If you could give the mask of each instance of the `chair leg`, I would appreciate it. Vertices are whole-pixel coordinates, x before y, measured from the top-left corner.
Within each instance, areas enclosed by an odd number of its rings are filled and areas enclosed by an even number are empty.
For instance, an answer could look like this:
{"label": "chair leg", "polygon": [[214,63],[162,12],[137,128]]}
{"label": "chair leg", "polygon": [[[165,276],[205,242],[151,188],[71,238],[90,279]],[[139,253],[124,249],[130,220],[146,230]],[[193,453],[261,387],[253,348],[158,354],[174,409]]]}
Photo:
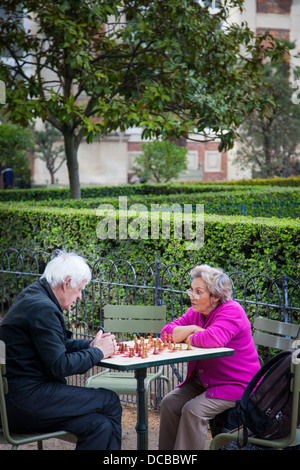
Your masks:
{"label": "chair leg", "polygon": [[161,376],[160,378],[165,381],[167,385],[168,393],[171,391],[171,383],[169,378],[165,376]]}
{"label": "chair leg", "polygon": [[38,450],[43,450],[43,441],[41,440],[42,441],[38,441]]}
{"label": "chair leg", "polygon": [[233,441],[235,441],[237,440],[239,436],[235,434],[226,433],[223,433],[219,434],[213,438],[210,444],[210,450],[217,450]]}

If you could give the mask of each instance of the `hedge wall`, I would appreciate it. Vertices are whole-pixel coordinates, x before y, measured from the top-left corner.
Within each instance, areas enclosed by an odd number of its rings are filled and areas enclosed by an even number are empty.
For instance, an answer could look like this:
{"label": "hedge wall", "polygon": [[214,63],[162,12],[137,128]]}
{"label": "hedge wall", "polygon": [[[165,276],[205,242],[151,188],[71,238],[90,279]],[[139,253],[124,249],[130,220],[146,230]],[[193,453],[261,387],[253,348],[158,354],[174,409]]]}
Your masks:
{"label": "hedge wall", "polygon": [[[300,217],[300,190],[296,188],[264,187],[248,189],[241,190],[197,193],[187,193],[163,195],[126,195],[128,208],[134,204],[142,204],[150,210],[152,204],[165,204],[171,208],[173,204],[180,204],[182,208],[184,204],[204,204],[205,213],[213,213],[225,215],[244,215],[258,217],[286,217],[296,218]],[[69,199],[71,198],[60,199],[29,201],[23,201],[17,203],[18,205],[31,206],[43,206],[67,208],[72,208],[95,209],[102,204],[110,204],[118,210],[119,204],[119,197],[94,197],[96,198]],[[10,201],[6,204],[16,204]]]}
{"label": "hedge wall", "polygon": [[[2,237],[0,245],[4,248],[13,247],[17,249],[28,248],[35,251],[42,249],[49,252],[57,248],[76,251],[86,256],[105,256],[113,259],[122,258],[131,261],[141,260],[152,261],[158,259],[166,263],[176,262],[188,266],[198,263],[209,263],[230,271],[242,271],[252,274],[264,273],[272,278],[285,274],[295,279],[300,279],[300,220],[268,219],[226,216],[206,215],[204,222],[204,246],[197,250],[187,250],[184,238],[176,239],[172,226],[169,240],[161,236],[158,240],[150,238],[151,220],[148,221],[148,238],[135,240],[129,237],[124,240],[107,238],[103,240],[97,237],[96,229],[100,219],[95,210],[22,207],[0,204],[0,220],[2,231]],[[116,225],[119,226],[119,220],[117,215]],[[135,216],[128,221],[137,220]]]}
{"label": "hedge wall", "polygon": [[[184,183],[157,183],[155,184],[128,185],[110,186],[88,187],[82,187],[81,192],[82,198],[88,198],[111,197],[122,195],[130,196],[131,195],[147,195],[151,194],[160,195],[184,193],[206,192],[228,190],[236,191],[238,187],[234,185],[213,184],[191,183],[188,184]],[[50,188],[39,188],[7,190],[0,190],[0,201],[28,201],[33,200],[37,201],[65,199],[70,197],[70,191],[68,188],[56,187]]]}
{"label": "hedge wall", "polygon": [[[300,187],[300,176],[296,177],[282,178],[256,179],[247,179],[231,181],[190,182],[159,184],[126,185],[116,186],[86,187],[81,188],[82,198],[109,197],[122,195],[153,194],[160,195],[158,194],[194,193],[220,191],[224,190],[231,191],[244,187],[252,188],[257,186],[264,187],[268,186],[293,187]],[[57,199],[65,199],[70,197],[70,192],[68,188],[34,188],[30,189],[26,189],[9,191],[5,190],[0,190],[0,201],[9,201]]]}

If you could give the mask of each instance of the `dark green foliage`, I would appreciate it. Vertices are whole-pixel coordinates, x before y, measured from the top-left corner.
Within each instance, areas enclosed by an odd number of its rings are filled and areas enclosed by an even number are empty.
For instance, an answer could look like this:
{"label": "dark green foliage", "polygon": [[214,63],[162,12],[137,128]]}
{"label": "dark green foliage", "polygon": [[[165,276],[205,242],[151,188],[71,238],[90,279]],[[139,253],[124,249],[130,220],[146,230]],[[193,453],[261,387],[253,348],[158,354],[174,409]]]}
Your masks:
{"label": "dark green foliage", "polygon": [[[6,83],[6,104],[4,109],[12,122],[26,126],[38,117],[53,124],[63,136],[67,161],[72,199],[81,197],[77,153],[83,138],[89,142],[135,126],[142,128],[144,138],[186,137],[191,133],[207,138],[207,130],[220,139],[219,150],[232,148],[241,122],[254,109],[263,110],[270,101],[268,97],[260,98],[257,93],[267,58],[274,61],[288,52],[286,45],[267,34],[257,35],[251,31],[246,23],[238,24],[227,20],[231,12],[242,9],[243,0],[225,0],[219,3],[218,8],[212,15],[208,7],[195,0],[184,1],[180,0],[108,0],[102,1],[50,0],[2,0],[0,22],[0,54],[14,58],[0,67],[0,79]],[[27,17],[35,19],[33,31],[23,27]],[[30,66],[30,73],[24,72],[26,66]]]}
{"label": "dark green foliage", "polygon": [[[91,301],[91,291],[87,290],[84,318],[69,317],[71,321],[83,321],[96,327],[100,320],[101,305],[113,300],[145,303],[143,289],[129,293],[122,284],[152,285],[153,280],[149,271],[149,280],[144,277],[143,263],[150,263],[155,270],[155,260],[160,260],[163,265],[167,265],[172,273],[172,288],[180,292],[188,286],[188,274],[184,272],[195,264],[206,263],[220,267],[232,274],[236,298],[243,301],[248,276],[257,276],[255,283],[259,291],[259,299],[251,283],[247,287],[247,300],[282,304],[277,291],[268,283],[267,276],[273,279],[286,275],[297,281],[300,277],[300,220],[295,218],[295,210],[299,210],[299,190],[296,186],[299,179],[277,180],[283,187],[271,186],[267,179],[263,187],[254,180],[250,186],[249,181],[217,184],[205,184],[129,185],[117,187],[83,188],[85,197],[80,200],[71,199],[67,189],[38,189],[19,191],[2,191],[0,195],[8,201],[0,203],[1,248],[21,250],[25,259],[27,250],[51,252],[58,248],[78,252],[90,260],[101,259],[100,264],[107,263],[101,274],[101,280],[106,282],[110,262],[101,258],[134,263],[137,280],[132,279],[132,274],[118,264],[120,280],[116,276],[111,279],[121,285],[94,285],[94,297]],[[176,238],[174,230],[174,213],[170,214],[170,236],[164,235],[162,219],[159,226],[159,239],[151,236],[151,217],[146,218],[146,237],[134,239],[128,229],[138,219],[139,213],[127,216],[127,238],[120,240],[120,216],[118,210],[120,196],[127,196],[127,209],[138,202],[150,210],[152,204],[181,205],[182,211],[185,204],[205,204],[204,231],[204,245],[196,250],[187,250],[184,226],[182,232],[182,237]],[[116,223],[116,236],[100,239],[97,235],[97,227],[103,218],[96,209],[103,204],[110,204]],[[254,211],[264,213],[269,209],[272,218],[249,217],[225,215],[227,210],[236,209],[237,204],[246,203],[248,210],[251,206]],[[185,300],[179,295],[165,291],[164,301],[173,315],[178,315]],[[11,285],[10,274],[3,274],[4,297],[6,307],[15,295],[15,291],[5,291],[7,285]],[[17,264],[13,265],[10,257],[10,269],[16,272],[22,271],[24,267],[20,263],[20,258],[16,256]],[[247,304],[247,313],[250,318],[257,313],[255,305]],[[151,288],[146,294],[148,304],[153,303],[153,292]],[[261,304],[259,313],[267,316],[270,311]],[[93,270],[95,280],[100,278],[98,267]],[[6,258],[3,256],[4,269],[8,269]],[[26,268],[35,274],[35,265]],[[270,313],[274,318],[278,313],[278,308]],[[216,214],[209,214],[209,206]],[[166,286],[170,282],[166,274]],[[40,274],[44,269],[40,265]],[[15,200],[10,201],[8,196]]]}
{"label": "dark green foliage", "polygon": [[135,158],[134,164],[138,166],[133,168],[137,175],[142,176],[145,181],[152,181],[160,183],[163,182],[168,182],[178,177],[182,171],[186,169],[187,161],[187,149],[184,147],[179,147],[175,144],[167,140],[161,141],[157,140],[142,145],[143,153]]}
{"label": "dark green foliage", "polygon": [[[299,190],[296,186],[300,178],[276,179],[282,187],[269,186],[269,180],[265,181],[265,186],[257,185],[255,180],[249,186],[250,181],[215,184],[183,184],[129,185],[117,187],[83,188],[85,198],[76,201],[69,198],[69,191],[65,189],[44,190],[38,189],[19,191],[1,191],[0,197],[10,196],[20,200],[22,195],[25,202],[4,202],[0,203],[1,247],[8,248],[52,251],[57,248],[78,251],[88,257],[107,257],[113,259],[121,258],[130,261],[145,261],[153,263],[155,259],[160,259],[164,264],[179,263],[187,267],[202,262],[218,266],[230,272],[241,271],[251,274],[264,274],[274,278],[285,274],[295,279],[300,279],[300,220],[295,218],[298,212],[299,218]],[[127,209],[136,203],[143,204],[149,211],[152,204],[180,204],[183,212],[184,204],[204,204],[205,211],[204,230],[204,246],[197,250],[187,250],[184,227],[182,237],[176,238],[174,232],[174,213],[170,215],[170,234],[168,238],[163,234],[161,220],[158,240],[151,236],[151,222],[150,215],[146,221],[147,237],[133,239],[128,231],[127,239],[119,239],[119,216],[116,210],[116,237],[98,238],[96,231],[101,218],[97,208],[103,204],[111,204],[112,210],[118,209],[121,196],[127,196]],[[225,215],[231,206],[246,203],[247,207],[266,215],[273,215],[272,219]],[[128,218],[128,224],[137,220],[137,214]],[[216,210],[215,215],[208,213]],[[295,186],[289,188],[284,185]],[[269,207],[270,213],[266,213]]]}
{"label": "dark green foliage", "polygon": [[31,174],[27,152],[33,148],[33,139],[30,130],[11,124],[4,123],[0,125],[0,174],[3,169],[8,167],[12,168],[16,177],[23,179],[27,183],[29,183]]}
{"label": "dark green foliage", "polygon": [[169,238],[150,239],[150,219],[147,239],[133,239],[129,237],[123,241],[117,238],[101,240],[97,237],[96,229],[100,219],[93,209],[79,209],[41,208],[1,205],[0,216],[2,232],[1,247],[27,248],[49,252],[57,248],[81,252],[86,256],[101,256],[115,259],[119,257],[131,261],[142,260],[152,262],[157,258],[167,264],[172,262],[181,263],[186,266],[204,262],[221,267],[228,271],[242,271],[252,274],[262,273],[274,277],[286,274],[297,280],[300,276],[300,220],[270,219],[213,215],[206,215],[204,229],[205,235],[204,246],[198,250],[185,250],[185,239],[175,239],[172,224]]}
{"label": "dark green foliage", "polygon": [[[192,205],[194,211],[197,204],[203,204],[205,213],[227,215],[244,215],[258,217],[300,218],[300,191],[298,188],[276,187],[252,187],[247,186],[242,189],[238,186],[217,186],[218,192],[215,186],[211,187],[211,191],[206,185],[202,187],[203,191],[194,192],[194,186],[186,187],[186,191],[191,190],[191,192],[179,192],[168,194],[172,187],[162,186],[161,191],[156,194],[133,194],[129,190],[127,194],[126,188],[131,189],[132,187],[124,187],[124,192],[119,191],[119,195],[98,197],[95,190],[95,197],[88,197],[76,200],[70,198],[44,199],[31,200],[22,202],[24,207],[28,205],[35,207],[52,207],[82,209],[96,209],[103,204],[111,204],[117,211],[120,207],[120,198],[127,198],[126,201],[128,208],[134,204],[141,204],[149,210],[155,205],[162,207],[172,208],[174,204],[179,204],[184,211],[184,205]],[[51,191],[45,190],[46,194],[51,195]],[[61,195],[65,195],[66,191],[62,191]],[[44,193],[40,191],[38,197]],[[20,192],[21,197],[25,194]],[[58,192],[54,194],[60,195]]]}
{"label": "dark green foliage", "polygon": [[[87,198],[138,195],[138,194],[147,195],[151,194],[154,195],[176,194],[183,193],[187,194],[207,192],[228,191],[235,191],[242,188],[244,190],[259,186],[260,187],[300,187],[300,176],[287,178],[247,179],[232,181],[224,181],[216,182],[216,181],[193,183],[170,183],[131,185],[108,186],[94,187],[82,187],[82,197]],[[22,190],[10,192],[0,190],[0,201],[6,201],[53,200],[70,198],[70,190],[67,188],[34,188],[27,190]]]}

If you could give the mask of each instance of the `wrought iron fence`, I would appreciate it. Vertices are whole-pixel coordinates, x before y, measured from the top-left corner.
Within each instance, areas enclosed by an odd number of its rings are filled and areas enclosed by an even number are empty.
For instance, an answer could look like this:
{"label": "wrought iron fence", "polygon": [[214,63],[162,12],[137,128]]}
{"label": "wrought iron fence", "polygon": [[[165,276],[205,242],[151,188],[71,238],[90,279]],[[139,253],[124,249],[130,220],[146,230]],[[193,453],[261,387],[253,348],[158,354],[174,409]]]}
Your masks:
{"label": "wrought iron fence", "polygon": [[[96,259],[86,256],[92,272],[92,280],[86,287],[82,301],[73,308],[66,316],[66,323],[76,337],[93,338],[98,330],[103,326],[103,308],[106,304],[167,305],[167,320],[169,321],[182,315],[190,305],[189,300],[185,292],[190,283],[190,271],[193,266],[187,267],[177,263],[167,265],[159,260],[148,263],[141,261],[130,262],[124,259],[114,260],[100,257]],[[242,304],[251,322],[257,315],[292,323],[298,323],[300,315],[300,282],[285,275],[274,279],[264,274],[252,275],[238,271],[228,273],[232,283],[234,299]],[[0,320],[6,313],[18,293],[30,283],[37,280],[42,274],[47,263],[56,254],[42,251],[34,252],[30,250],[0,249],[0,293],[1,301]],[[172,379],[173,388],[181,381],[185,373],[183,364],[172,366],[165,366],[165,373]],[[157,395],[159,399],[165,393],[164,389],[159,388],[149,392],[151,403],[157,405]],[[71,382],[84,383],[86,376],[76,377]],[[89,374],[97,372],[93,369]],[[162,382],[158,387],[163,387]]]}

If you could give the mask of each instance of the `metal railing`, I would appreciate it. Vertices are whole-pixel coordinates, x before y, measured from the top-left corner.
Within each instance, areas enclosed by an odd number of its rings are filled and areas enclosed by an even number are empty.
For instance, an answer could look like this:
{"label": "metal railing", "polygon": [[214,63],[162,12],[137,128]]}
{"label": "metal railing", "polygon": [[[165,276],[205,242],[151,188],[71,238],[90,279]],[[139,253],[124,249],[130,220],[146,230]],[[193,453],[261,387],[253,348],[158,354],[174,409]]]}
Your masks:
{"label": "metal railing", "polygon": [[[66,323],[76,337],[93,338],[103,323],[103,308],[106,304],[167,305],[167,320],[169,321],[182,315],[190,305],[186,290],[190,283],[190,271],[193,266],[187,267],[177,263],[167,265],[158,259],[151,263],[140,261],[130,262],[124,259],[93,258],[85,255],[85,257],[90,266],[92,274],[92,280],[86,287],[82,301],[75,306],[66,316]],[[300,282],[284,275],[274,279],[264,274],[251,275],[243,272],[237,272],[228,273],[232,283],[234,299],[242,305],[251,322],[255,316],[261,316],[291,323],[299,323],[300,313]],[[5,249],[0,249],[0,296],[1,300],[0,319],[4,316],[18,293],[25,287],[38,279],[42,274],[47,263],[56,254],[40,251]],[[165,366],[166,374],[172,378],[173,387],[179,384],[186,372],[183,364],[174,366]],[[76,377],[76,383],[85,381],[86,376],[80,378]],[[153,397],[158,393],[156,391],[149,395]],[[159,390],[159,395],[163,394],[165,390]]]}

